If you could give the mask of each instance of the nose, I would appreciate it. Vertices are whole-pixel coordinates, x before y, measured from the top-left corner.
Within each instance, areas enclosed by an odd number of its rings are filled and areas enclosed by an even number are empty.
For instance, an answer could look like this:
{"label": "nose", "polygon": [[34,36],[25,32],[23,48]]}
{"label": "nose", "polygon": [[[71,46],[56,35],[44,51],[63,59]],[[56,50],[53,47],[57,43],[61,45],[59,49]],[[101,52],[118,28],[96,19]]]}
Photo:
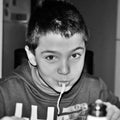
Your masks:
{"label": "nose", "polygon": [[57,72],[60,74],[66,75],[70,73],[70,68],[69,64],[67,60],[63,60],[59,66]]}

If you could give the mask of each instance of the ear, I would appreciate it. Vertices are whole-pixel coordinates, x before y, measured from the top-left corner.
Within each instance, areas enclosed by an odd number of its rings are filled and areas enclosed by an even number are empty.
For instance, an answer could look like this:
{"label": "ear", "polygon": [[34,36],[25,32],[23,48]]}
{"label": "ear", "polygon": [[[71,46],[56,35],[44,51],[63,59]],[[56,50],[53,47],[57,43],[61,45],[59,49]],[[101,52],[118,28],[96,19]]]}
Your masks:
{"label": "ear", "polygon": [[34,66],[38,65],[36,64],[36,60],[35,56],[30,50],[28,46],[26,44],[25,49],[26,53],[30,63]]}

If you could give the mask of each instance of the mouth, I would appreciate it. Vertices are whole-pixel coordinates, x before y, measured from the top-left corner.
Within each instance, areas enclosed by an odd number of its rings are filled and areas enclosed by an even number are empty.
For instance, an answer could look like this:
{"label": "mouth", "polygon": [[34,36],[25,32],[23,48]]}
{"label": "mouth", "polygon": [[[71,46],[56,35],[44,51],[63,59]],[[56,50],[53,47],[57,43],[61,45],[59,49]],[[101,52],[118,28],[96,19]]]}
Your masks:
{"label": "mouth", "polygon": [[58,83],[58,87],[59,85],[61,88],[64,83],[66,87],[67,86],[71,83],[68,81],[59,81]]}

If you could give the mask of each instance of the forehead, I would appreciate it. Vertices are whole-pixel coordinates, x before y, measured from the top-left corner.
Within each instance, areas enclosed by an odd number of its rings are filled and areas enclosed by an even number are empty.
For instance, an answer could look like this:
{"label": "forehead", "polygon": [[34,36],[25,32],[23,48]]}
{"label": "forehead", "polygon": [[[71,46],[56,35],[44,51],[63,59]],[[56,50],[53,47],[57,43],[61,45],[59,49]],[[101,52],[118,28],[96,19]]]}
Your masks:
{"label": "forehead", "polygon": [[63,50],[61,51],[67,50],[76,49],[74,48],[81,46],[79,47],[84,46],[85,42],[84,44],[83,35],[84,34],[77,33],[72,36],[68,38],[65,37],[60,34],[52,33],[47,33],[47,34],[42,36],[42,38],[41,36],[39,40],[39,44],[37,48],[37,49],[44,50],[44,49],[47,50],[47,49],[50,50],[48,49],[53,50]]}

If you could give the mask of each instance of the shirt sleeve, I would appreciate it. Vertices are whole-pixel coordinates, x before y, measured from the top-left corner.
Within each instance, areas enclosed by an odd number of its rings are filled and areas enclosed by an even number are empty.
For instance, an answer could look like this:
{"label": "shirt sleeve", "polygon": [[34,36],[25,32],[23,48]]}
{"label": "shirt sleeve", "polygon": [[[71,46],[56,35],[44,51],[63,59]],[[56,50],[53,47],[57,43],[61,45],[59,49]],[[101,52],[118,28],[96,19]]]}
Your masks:
{"label": "shirt sleeve", "polygon": [[0,92],[0,117],[1,119],[4,115],[4,102],[3,97],[1,93],[1,90]]}
{"label": "shirt sleeve", "polygon": [[105,83],[102,79],[99,79],[100,91],[99,98],[103,100],[103,101],[110,102],[110,103],[116,105],[119,109],[120,107],[120,103],[119,98],[112,93],[112,91],[110,91]]}

